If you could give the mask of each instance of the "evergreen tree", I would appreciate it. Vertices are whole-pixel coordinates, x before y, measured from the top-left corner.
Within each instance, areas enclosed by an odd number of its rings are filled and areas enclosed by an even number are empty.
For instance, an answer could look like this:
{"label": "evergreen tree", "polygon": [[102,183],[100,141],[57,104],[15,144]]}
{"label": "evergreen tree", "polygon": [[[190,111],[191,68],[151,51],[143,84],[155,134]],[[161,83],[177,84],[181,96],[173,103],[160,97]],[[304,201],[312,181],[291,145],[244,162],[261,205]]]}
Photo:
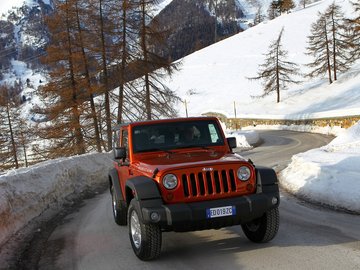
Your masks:
{"label": "evergreen tree", "polygon": [[[164,33],[159,30],[160,28],[155,18],[153,18],[150,14],[152,7],[158,2],[154,0],[140,0],[140,38],[141,58],[138,67],[137,67],[144,76],[144,97],[140,98],[140,102],[143,98],[145,102],[146,119],[150,120],[154,117],[156,118],[160,116],[174,116],[176,113],[173,106],[177,98],[173,91],[172,91],[161,82],[161,77],[166,74],[171,75],[174,70],[176,70],[176,65],[170,63],[169,60],[156,53],[154,49],[149,46],[150,43],[155,47],[159,44],[164,45]],[[139,94],[133,97],[138,98]],[[150,24],[146,23],[151,20]]]}
{"label": "evergreen tree", "polygon": [[49,66],[50,82],[45,86],[39,89],[39,94],[45,102],[45,106],[41,108],[36,108],[34,112],[44,114],[47,121],[39,125],[38,134],[40,138],[48,140],[49,144],[46,148],[49,158],[85,153],[86,149],[83,126],[81,118],[86,108],[85,102],[89,96],[86,90],[87,81],[84,75],[82,51],[75,45],[79,37],[76,28],[76,15],[74,6],[76,0],[66,0],[63,2],[59,2],[56,8],[56,12],[51,17],[47,18],[47,22],[51,35],[51,39],[44,62]]}
{"label": "evergreen tree", "polygon": [[[88,33],[91,40],[91,46],[89,49],[93,58],[97,61],[98,66],[95,70],[100,77],[97,81],[97,94],[104,94],[104,101],[103,106],[98,107],[97,114],[105,119],[103,122],[98,116],[101,141],[104,141],[104,135],[106,135],[106,144],[104,148],[108,150],[112,149],[112,120],[114,117],[111,112],[110,99],[115,84],[111,78],[112,77],[117,77],[112,72],[110,67],[119,59],[119,53],[115,48],[119,33],[119,22],[121,19],[118,10],[120,6],[118,2],[111,0],[88,0],[86,23],[89,29]],[[122,1],[127,3],[127,0]],[[98,110],[104,110],[104,112]]]}
{"label": "evergreen tree", "polygon": [[257,9],[254,20],[254,25],[260,24],[264,19],[264,17],[262,13],[262,6],[259,4],[258,3]]}
{"label": "evergreen tree", "polygon": [[360,58],[360,2],[358,1],[356,2],[351,2],[352,5],[354,9],[353,16],[354,17],[346,19],[346,23],[345,26],[348,30],[349,35],[348,36],[348,40],[347,40],[350,46],[350,52],[351,56],[350,61],[354,61]]}
{"label": "evergreen tree", "polygon": [[311,34],[308,38],[308,45],[306,54],[314,57],[314,61],[306,65],[311,68],[313,68],[311,72],[306,75],[311,78],[328,73],[329,84],[333,82],[332,78],[332,74],[330,60],[331,55],[330,54],[330,41],[328,37],[328,28],[325,14],[318,13],[319,18],[316,22],[311,25]]}
{"label": "evergreen tree", "polygon": [[303,6],[304,10],[306,7],[307,2],[308,4],[308,0],[300,0],[299,4]]}
{"label": "evergreen tree", "polygon": [[349,55],[350,47],[349,45],[347,31],[344,26],[344,18],[339,5],[331,4],[324,14],[319,13],[319,18],[311,27],[311,34],[308,38],[307,54],[314,57],[314,61],[307,65],[312,69],[308,76],[312,78],[327,73],[330,85],[335,80],[337,80],[337,76],[339,72],[343,72],[349,69],[352,61],[349,61]]}
{"label": "evergreen tree", "polygon": [[139,37],[138,32],[140,28],[139,19],[140,16],[136,12],[139,8],[140,1],[123,0],[119,15],[121,24],[120,25],[119,36],[118,53],[121,57],[118,66],[119,89],[118,102],[117,123],[122,123],[125,118],[135,120],[139,119],[135,115],[131,115],[139,105],[132,102],[132,93],[136,91],[127,73],[137,73],[132,67],[136,61],[136,54],[139,47],[137,45]]}
{"label": "evergreen tree", "polygon": [[282,0],[280,3],[280,9],[281,13],[288,12],[292,9],[295,8],[295,2],[294,4],[293,0]]}
{"label": "evergreen tree", "polygon": [[280,101],[280,91],[287,89],[287,85],[291,83],[298,83],[300,82],[290,78],[294,75],[299,75],[298,66],[294,63],[286,60],[288,52],[282,48],[281,41],[284,30],[284,27],[280,32],[278,38],[271,43],[269,47],[269,51],[265,55],[265,62],[260,65],[260,69],[257,76],[249,78],[251,80],[263,80],[264,92],[260,97],[263,97],[275,91],[277,95],[277,103],[281,102]]}
{"label": "evergreen tree", "polygon": [[325,12],[325,15],[329,21],[330,27],[329,31],[330,31],[329,35],[332,42],[332,65],[333,69],[334,81],[336,81],[338,72],[345,72],[350,68],[351,64],[349,60],[349,53],[350,47],[348,42],[347,31],[345,27],[344,16],[340,6],[334,3],[332,3]]}
{"label": "evergreen tree", "polygon": [[11,168],[19,168],[19,151],[17,143],[17,132],[19,127],[18,124],[19,114],[18,109],[13,96],[12,96],[10,87],[6,86],[0,86],[0,151],[0,168],[4,170]]}
{"label": "evergreen tree", "polygon": [[[99,128],[94,98],[94,94],[100,91],[97,86],[98,86],[93,79],[93,76],[90,71],[93,69],[98,70],[97,66],[94,67],[95,63],[89,55],[91,51],[92,45],[92,37],[88,35],[89,30],[82,21],[80,17],[85,18],[88,14],[88,10],[84,4],[83,4],[78,0],[74,0],[74,9],[76,24],[76,29],[78,37],[75,43],[75,46],[78,47],[81,53],[81,58],[83,73],[85,77],[85,88],[88,93],[88,98],[90,105],[90,112],[88,117],[92,119],[93,123],[94,136],[94,143],[96,144],[96,148],[98,152],[102,152],[101,145]],[[90,137],[93,137],[91,134]]]}
{"label": "evergreen tree", "polygon": [[271,2],[268,10],[268,17],[271,21],[272,20],[281,15],[280,4],[282,3],[278,0],[275,0]]}

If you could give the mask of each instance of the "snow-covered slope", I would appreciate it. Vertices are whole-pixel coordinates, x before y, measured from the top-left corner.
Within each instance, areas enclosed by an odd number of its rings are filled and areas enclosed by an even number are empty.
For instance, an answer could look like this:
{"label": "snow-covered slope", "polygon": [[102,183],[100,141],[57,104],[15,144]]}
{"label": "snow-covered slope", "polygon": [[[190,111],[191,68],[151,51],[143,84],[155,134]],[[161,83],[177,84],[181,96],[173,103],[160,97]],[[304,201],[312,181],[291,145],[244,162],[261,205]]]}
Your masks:
{"label": "snow-covered slope", "polygon": [[[302,73],[307,73],[309,69],[303,65],[313,60],[310,56],[306,55],[307,37],[310,33],[310,25],[317,20],[318,11],[324,11],[334,0],[324,0],[312,4],[304,9],[299,9],[289,14],[285,14],[273,20],[262,23],[223,41],[217,43],[184,58],[181,70],[167,80],[168,86],[175,91],[182,99],[187,101],[189,115],[197,115],[211,111],[221,112],[229,116],[234,116],[233,105],[236,101],[237,114],[280,115],[289,115],[293,117],[299,114],[303,115],[334,110],[340,110],[339,115],[343,114],[342,110],[355,110],[359,114],[360,96],[360,91],[356,90],[360,87],[359,65],[355,65],[349,72],[340,76],[339,80],[332,85],[328,85],[327,80],[319,78],[311,81],[301,78],[296,78],[304,81],[299,85],[290,85],[288,91],[281,91],[281,102],[277,105],[275,95],[271,95],[263,99],[254,99],[250,97],[262,94],[262,86],[260,81],[251,81],[246,78],[257,75],[258,66],[264,62],[264,55],[268,50],[270,43],[278,37],[280,31],[284,26],[283,43],[283,48],[289,51],[289,61],[299,64]],[[352,9],[349,0],[335,0],[341,6],[349,17]],[[184,104],[180,102],[178,106],[180,116],[185,116],[185,109]]]}

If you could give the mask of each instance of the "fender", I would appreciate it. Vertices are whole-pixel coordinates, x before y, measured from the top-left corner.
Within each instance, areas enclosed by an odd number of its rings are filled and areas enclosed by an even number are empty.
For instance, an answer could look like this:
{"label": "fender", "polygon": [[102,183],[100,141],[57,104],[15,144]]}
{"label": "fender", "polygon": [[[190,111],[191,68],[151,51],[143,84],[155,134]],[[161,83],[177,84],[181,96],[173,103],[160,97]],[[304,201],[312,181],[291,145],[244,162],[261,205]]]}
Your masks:
{"label": "fender", "polygon": [[126,187],[131,189],[132,190],[135,197],[138,201],[156,199],[162,199],[161,196],[160,192],[155,181],[152,179],[148,177],[142,176],[137,176],[126,181]]}
{"label": "fender", "polygon": [[278,181],[277,176],[275,172],[272,168],[264,167],[260,166],[256,166],[257,189],[257,193],[271,193],[276,192],[274,193],[279,193]]}
{"label": "fender", "polygon": [[109,187],[111,190],[111,186],[114,186],[114,190],[117,198],[122,201],[124,201],[125,200],[123,195],[121,189],[119,181],[117,170],[114,168],[109,171]]}
{"label": "fender", "polygon": [[[142,218],[145,223],[149,223],[149,219],[144,219],[144,216],[149,216],[147,209],[156,208],[162,208],[163,202],[161,195],[156,182],[152,179],[148,177],[142,176],[137,176],[126,181],[126,195],[130,189],[136,200],[136,204],[138,208],[141,212]],[[159,214],[165,219],[165,209]],[[128,206],[129,205],[131,198],[128,196],[126,198]]]}

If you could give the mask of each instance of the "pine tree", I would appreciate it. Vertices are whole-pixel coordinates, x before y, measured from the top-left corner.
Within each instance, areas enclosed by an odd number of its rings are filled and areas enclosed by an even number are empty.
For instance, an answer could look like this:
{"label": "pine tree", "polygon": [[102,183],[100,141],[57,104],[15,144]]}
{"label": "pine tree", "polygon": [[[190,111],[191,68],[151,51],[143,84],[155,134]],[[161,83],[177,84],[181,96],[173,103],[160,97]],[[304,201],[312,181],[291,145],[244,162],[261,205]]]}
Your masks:
{"label": "pine tree", "polygon": [[12,96],[10,86],[0,86],[0,150],[0,165],[1,169],[19,168],[19,152],[17,142],[17,133],[19,114],[18,109],[13,96]]}
{"label": "pine tree", "polygon": [[128,0],[123,0],[121,8],[118,12],[120,16],[120,27],[119,36],[118,53],[121,57],[118,69],[119,86],[118,103],[117,123],[123,123],[124,118],[131,119],[137,119],[135,115],[130,115],[132,111],[138,107],[138,105],[132,102],[132,93],[136,91],[131,80],[127,74],[130,73],[136,73],[136,70],[133,70],[132,67],[136,61],[136,54],[139,47],[133,45],[138,43],[139,35],[135,34],[139,31],[140,27],[139,20],[142,16],[137,14],[141,2]]}
{"label": "pine tree", "polygon": [[300,0],[299,4],[303,6],[304,10],[306,7],[307,2],[308,4],[308,0]]}
{"label": "pine tree", "polygon": [[278,0],[275,0],[271,2],[269,6],[268,13],[268,17],[271,21],[272,20],[281,15],[280,6],[281,1],[280,3]]}
{"label": "pine tree", "polygon": [[351,2],[352,5],[354,10],[353,15],[355,15],[351,18],[346,19],[346,22],[345,26],[348,30],[348,34],[349,33],[347,42],[349,43],[350,47],[350,52],[351,56],[350,61],[354,61],[360,58],[360,2],[358,1],[356,2]]}
{"label": "pine tree", "polygon": [[308,38],[308,45],[306,54],[314,57],[314,62],[307,64],[308,67],[313,68],[311,72],[306,75],[311,78],[328,73],[329,84],[333,83],[332,74],[330,60],[331,55],[330,48],[331,42],[328,36],[328,29],[327,22],[325,14],[318,13],[319,18],[316,22],[311,25],[311,34]]}
{"label": "pine tree", "polygon": [[76,0],[65,0],[64,2],[60,2],[56,8],[56,13],[47,19],[47,24],[51,34],[51,41],[47,50],[47,54],[44,60],[49,67],[50,81],[47,85],[39,89],[39,94],[45,102],[45,106],[41,108],[36,108],[34,112],[44,114],[47,121],[39,125],[38,136],[43,139],[48,140],[49,144],[46,149],[50,158],[61,156],[66,156],[85,153],[86,147],[83,128],[83,124],[81,118],[86,108],[85,102],[89,96],[86,90],[86,80],[83,75],[83,70],[82,53],[76,45],[79,36],[76,30],[76,15],[74,5]]}
{"label": "pine tree", "polygon": [[344,17],[344,13],[341,11],[341,7],[333,2],[328,8],[325,12],[325,14],[328,19],[330,26],[330,31],[329,36],[331,37],[332,45],[332,61],[334,80],[335,82],[337,79],[337,74],[340,72],[344,72],[348,70],[352,64],[349,60],[349,53],[350,47],[348,41],[347,33],[347,29],[345,27]]}
{"label": "pine tree", "polygon": [[[170,63],[169,60],[156,53],[154,49],[149,46],[150,43],[155,47],[160,44],[164,45],[164,34],[159,30],[160,28],[155,18],[150,15],[151,8],[158,2],[154,0],[140,0],[140,43],[141,53],[140,66],[137,67],[144,76],[144,97],[145,103],[146,119],[150,120],[154,117],[156,118],[160,116],[174,116],[176,113],[173,106],[177,98],[173,91],[172,91],[161,82],[161,77],[166,74],[171,75],[174,70],[176,70],[176,65]],[[140,102],[139,93],[135,98],[139,98]],[[150,24],[146,23],[151,20]]]}
{"label": "pine tree", "polygon": [[337,76],[339,72],[344,72],[350,68],[352,61],[349,60],[349,52],[351,47],[349,45],[347,31],[344,26],[344,16],[341,11],[341,7],[335,4],[331,4],[324,14],[319,13],[319,18],[311,27],[311,34],[308,38],[307,54],[314,57],[314,61],[306,65],[313,69],[307,76],[312,78],[327,73],[330,85],[335,80],[337,80]]}
{"label": "pine tree", "polygon": [[[96,95],[103,94],[104,96],[104,101],[103,106],[97,108],[97,114],[102,116],[105,120],[98,118],[99,122],[99,130],[102,144],[105,136],[106,144],[102,146],[109,151],[112,147],[112,122],[113,116],[111,112],[110,99],[112,90],[115,86],[110,76],[115,77],[111,72],[110,66],[119,58],[119,54],[115,50],[115,41],[119,26],[117,24],[120,20],[117,10],[119,5],[116,1],[110,0],[88,0],[87,13],[89,15],[85,18],[88,29],[88,34],[91,39],[91,43],[88,49],[91,53],[92,58],[96,60],[98,66],[94,69],[100,79],[97,80]],[[103,109],[105,113],[98,111]]]}
{"label": "pine tree", "polygon": [[260,24],[264,19],[264,16],[262,14],[262,6],[259,4],[258,3],[257,9],[254,20],[254,25]]}
{"label": "pine tree", "polygon": [[90,71],[92,69],[96,70],[97,66],[94,67],[94,61],[91,61],[91,57],[89,56],[89,52],[91,52],[92,37],[88,35],[89,29],[86,29],[83,22],[81,21],[80,17],[84,18],[87,14],[87,9],[78,0],[74,0],[74,9],[76,24],[76,29],[78,37],[75,44],[79,49],[81,53],[81,61],[83,65],[83,73],[85,77],[85,88],[88,93],[88,98],[90,105],[90,111],[89,118],[91,118],[93,122],[94,132],[94,139],[96,146],[97,151],[102,152],[101,145],[99,128],[94,98],[94,93],[100,92],[98,88],[96,83],[94,83],[93,76]]}
{"label": "pine tree", "polygon": [[281,102],[280,101],[280,91],[287,89],[287,85],[291,83],[300,83],[290,77],[294,75],[299,75],[297,64],[290,62],[286,60],[288,52],[282,48],[281,41],[284,30],[284,27],[280,32],[278,38],[271,43],[269,47],[269,51],[265,55],[265,62],[260,65],[260,69],[257,76],[249,78],[251,80],[263,80],[264,92],[260,97],[266,96],[275,91],[277,95],[277,103]]}
{"label": "pine tree", "polygon": [[280,9],[281,13],[288,12],[292,9],[295,8],[295,2],[294,4],[293,0],[282,0],[280,5]]}

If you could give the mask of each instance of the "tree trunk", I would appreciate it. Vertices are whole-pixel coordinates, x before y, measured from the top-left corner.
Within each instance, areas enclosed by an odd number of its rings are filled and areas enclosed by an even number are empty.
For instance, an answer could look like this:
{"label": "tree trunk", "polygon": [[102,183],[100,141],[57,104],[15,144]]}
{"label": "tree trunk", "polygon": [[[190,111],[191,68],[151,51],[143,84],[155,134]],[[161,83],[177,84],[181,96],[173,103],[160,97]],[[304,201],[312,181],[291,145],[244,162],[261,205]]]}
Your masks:
{"label": "tree trunk", "polygon": [[152,119],[151,110],[151,106],[150,91],[149,80],[149,76],[147,72],[145,75],[145,79],[146,95],[146,106],[147,120],[151,120]]}
{"label": "tree trunk", "polygon": [[8,124],[10,133],[10,137],[12,148],[12,153],[14,160],[16,169],[20,168],[19,167],[17,153],[16,145],[13,131],[11,118],[10,115],[10,111],[9,104],[7,101],[6,106],[6,108]]}
{"label": "tree trunk", "polygon": [[[279,43],[277,44],[276,51],[276,79],[277,95],[277,103],[281,102],[280,101],[280,86],[279,69],[279,46],[280,40],[279,38]],[[282,33],[281,31],[281,33],[280,36]]]}
{"label": "tree trunk", "polygon": [[127,0],[123,0],[122,11],[123,11],[122,18],[122,47],[121,45],[122,60],[120,68],[120,73],[119,77],[120,81],[119,92],[118,111],[118,115],[117,120],[118,124],[121,124],[123,120],[123,116],[124,96],[125,72],[127,60],[127,37],[126,33],[127,29],[127,16],[128,2]]}
{"label": "tree trunk", "polygon": [[69,11],[67,9],[66,17],[67,37],[68,47],[69,61],[70,77],[72,89],[72,110],[73,122],[72,127],[74,130],[76,145],[76,153],[79,154],[84,154],[86,150],[85,149],[85,143],[81,128],[80,119],[80,114],[78,106],[77,88],[77,84],[75,78],[74,68],[73,61],[73,55],[71,47],[71,43],[69,15]]}
{"label": "tree trunk", "polygon": [[327,64],[328,68],[326,69],[328,69],[329,81],[330,85],[332,82],[331,67],[330,60],[330,55],[329,42],[327,34],[326,22],[324,22],[324,30],[326,42],[326,46],[327,60]]}
{"label": "tree trunk", "polygon": [[88,91],[89,91],[89,96],[91,111],[91,118],[93,119],[93,123],[95,132],[95,138],[97,150],[98,152],[102,152],[101,146],[99,129],[98,122],[95,105],[93,93],[91,84],[89,71],[89,67],[86,54],[85,51],[83,39],[83,35],[80,22],[79,13],[77,2],[75,3],[76,13],[77,27],[78,27],[80,43],[82,56],[84,64],[86,82]]}
{"label": "tree trunk", "polygon": [[146,18],[145,7],[145,3],[146,2],[142,1],[142,24],[141,35],[141,39],[143,54],[143,59],[146,66],[145,67],[145,92],[146,90],[145,97],[145,106],[146,110],[147,120],[151,120],[152,119],[151,110],[150,87],[149,79],[148,66],[147,68],[148,62],[148,55],[146,43]]}
{"label": "tree trunk", "polygon": [[111,117],[110,104],[109,91],[108,74],[106,60],[107,59],[106,54],[106,47],[104,29],[104,23],[102,5],[103,0],[99,0],[99,9],[100,21],[100,25],[102,53],[102,68],[104,77],[105,105],[105,114],[106,124],[107,144],[107,148],[108,152],[112,147],[112,132]]}
{"label": "tree trunk", "polygon": [[333,67],[334,81],[338,80],[337,79],[337,73],[336,56],[336,39],[335,26],[334,15],[334,11],[333,9],[331,13],[332,27],[333,45]]}

